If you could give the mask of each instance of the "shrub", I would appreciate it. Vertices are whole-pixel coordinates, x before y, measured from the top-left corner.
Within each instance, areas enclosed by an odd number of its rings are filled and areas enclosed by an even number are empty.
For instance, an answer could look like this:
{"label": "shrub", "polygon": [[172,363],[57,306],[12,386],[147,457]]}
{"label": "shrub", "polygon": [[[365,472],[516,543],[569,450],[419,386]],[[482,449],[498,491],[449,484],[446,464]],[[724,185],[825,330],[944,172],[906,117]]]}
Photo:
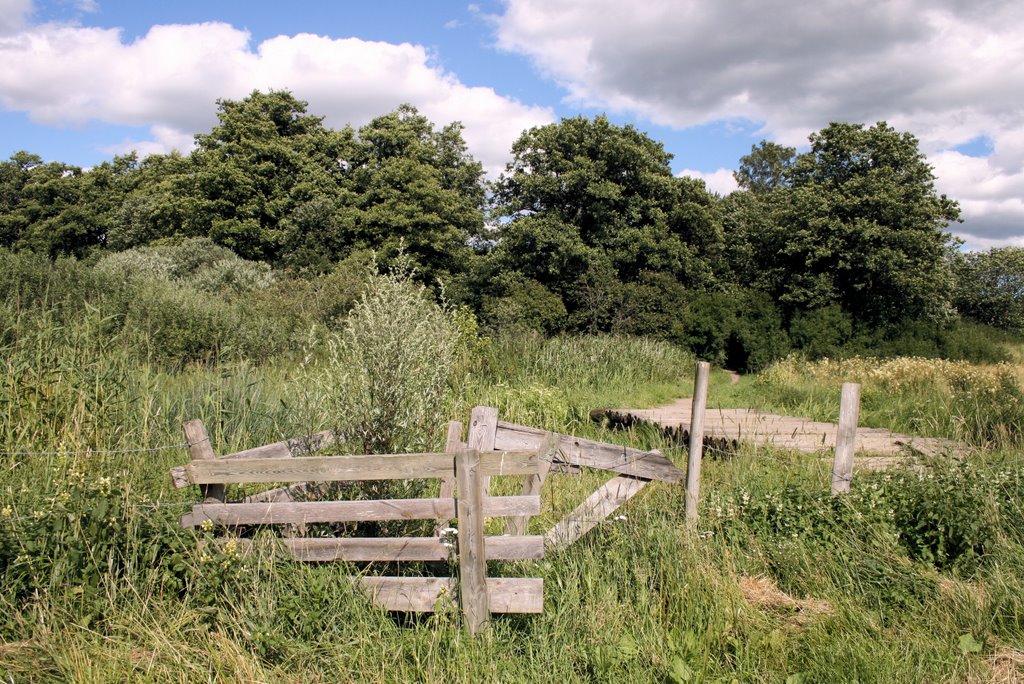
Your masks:
{"label": "shrub", "polygon": [[330,338],[330,353],[318,380],[334,427],[356,453],[388,453],[420,451],[436,446],[447,415],[452,375],[467,345],[456,311],[436,303],[431,293],[423,286],[415,283],[408,272],[397,271],[372,277],[341,331]]}
{"label": "shrub", "polygon": [[811,359],[840,356],[840,350],[852,334],[852,320],[837,304],[822,308],[798,312],[794,315],[790,325],[789,333],[794,347]]}

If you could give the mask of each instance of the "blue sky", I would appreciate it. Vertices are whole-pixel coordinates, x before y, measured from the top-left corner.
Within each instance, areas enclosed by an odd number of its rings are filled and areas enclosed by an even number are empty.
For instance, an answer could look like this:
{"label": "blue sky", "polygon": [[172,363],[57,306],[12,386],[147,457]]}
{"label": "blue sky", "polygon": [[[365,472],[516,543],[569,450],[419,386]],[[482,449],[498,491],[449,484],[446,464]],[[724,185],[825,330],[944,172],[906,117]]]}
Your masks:
{"label": "blue sky", "polygon": [[494,176],[507,160],[509,146],[523,129],[567,116],[604,114],[647,132],[674,154],[673,171],[703,178],[714,192],[729,193],[737,160],[763,137],[797,147],[831,120],[888,123],[916,134],[936,171],[938,188],[961,202],[966,222],[953,228],[973,247],[1024,243],[1024,11],[1014,2],[996,0],[980,11],[956,0],[907,0],[903,3],[825,0],[803,8],[781,0],[735,0],[729,4],[683,0],[648,0],[639,5],[612,0],[513,0],[356,3],[308,0],[294,3],[180,0],[160,3],[119,0],[0,0],[0,58],[7,66],[0,74],[0,155],[24,149],[50,159],[88,166],[134,148],[143,153],[189,148],[191,136],[212,126],[217,97],[238,98],[255,89],[288,88],[332,125],[359,124],[409,101],[438,124],[461,119],[471,151]]}

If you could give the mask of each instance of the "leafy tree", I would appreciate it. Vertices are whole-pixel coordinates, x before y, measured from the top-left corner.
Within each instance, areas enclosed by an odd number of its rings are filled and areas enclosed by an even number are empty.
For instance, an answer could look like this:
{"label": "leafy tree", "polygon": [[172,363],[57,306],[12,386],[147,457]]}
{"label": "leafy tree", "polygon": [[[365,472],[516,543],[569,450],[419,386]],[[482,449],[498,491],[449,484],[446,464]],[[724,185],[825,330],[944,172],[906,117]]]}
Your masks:
{"label": "leafy tree", "polygon": [[[798,157],[790,173],[791,185],[756,195],[753,210],[761,214],[760,225],[745,234],[750,241],[750,263],[759,265],[750,275],[753,285],[779,299],[790,315],[797,311],[823,308],[836,303],[867,326],[885,326],[910,317],[942,322],[951,316],[952,273],[949,256],[955,243],[945,227],[960,217],[957,203],[935,192],[933,173],[912,134],[897,132],[882,121],[869,129],[859,124],[834,123],[810,137],[811,149]],[[752,208],[734,203],[740,217]]]}
{"label": "leafy tree", "polygon": [[484,193],[482,165],[470,157],[461,134],[462,124],[453,123],[438,130],[411,105],[402,105],[396,111],[375,119],[359,130],[357,144],[348,160],[353,205],[351,214],[354,248],[378,250],[387,261],[401,252],[417,261],[420,277],[430,280],[464,270],[471,255],[469,240],[482,231]]}
{"label": "leafy tree", "polygon": [[714,283],[713,258],[721,254],[721,234],[714,200],[699,180],[674,178],[669,165],[672,156],[658,143],[631,126],[617,127],[601,115],[592,120],[581,116],[528,130],[513,144],[513,159],[495,186],[493,214],[501,237],[492,257],[501,268],[523,274],[561,297],[567,308],[569,327],[586,330],[607,329],[612,325],[614,303],[622,296],[624,283],[637,283],[649,273],[663,273],[688,287],[706,288]]}
{"label": "leafy tree", "polygon": [[255,92],[241,101],[218,100],[218,124],[209,133],[196,135],[197,150],[191,155],[195,169],[192,185],[182,188],[198,200],[185,227],[188,235],[207,235],[220,244],[230,247],[243,258],[280,262],[287,239],[287,220],[305,200],[320,193],[334,195],[345,173],[340,161],[351,155],[352,136],[331,131],[322,126],[322,117],[307,114],[306,103],[283,91],[264,93]]}
{"label": "leafy tree", "polygon": [[957,276],[956,307],[962,315],[978,322],[1019,333],[1024,333],[1024,247],[1005,247],[959,255],[956,261]]}
{"label": "leafy tree", "polygon": [[733,175],[740,188],[756,193],[765,192],[790,185],[789,176],[792,169],[796,154],[795,148],[783,146],[763,139],[758,145],[753,146],[750,154],[741,157],[739,168]]}

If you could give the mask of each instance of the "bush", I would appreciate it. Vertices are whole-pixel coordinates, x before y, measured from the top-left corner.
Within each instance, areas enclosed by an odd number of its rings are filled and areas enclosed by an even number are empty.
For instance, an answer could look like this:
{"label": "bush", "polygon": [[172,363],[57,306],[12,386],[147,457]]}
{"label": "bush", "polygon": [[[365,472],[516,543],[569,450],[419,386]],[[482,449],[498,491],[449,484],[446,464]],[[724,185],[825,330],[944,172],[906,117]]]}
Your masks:
{"label": "bush", "polygon": [[849,339],[852,333],[852,319],[837,304],[822,308],[795,313],[790,325],[789,334],[794,347],[811,359],[840,356],[842,347]]}
{"label": "bush", "polygon": [[344,437],[349,448],[356,453],[391,453],[423,451],[436,446],[448,412],[452,376],[468,343],[457,311],[436,303],[431,293],[424,286],[415,283],[408,272],[397,271],[372,277],[341,331],[330,338],[330,353],[318,381],[336,432]]}

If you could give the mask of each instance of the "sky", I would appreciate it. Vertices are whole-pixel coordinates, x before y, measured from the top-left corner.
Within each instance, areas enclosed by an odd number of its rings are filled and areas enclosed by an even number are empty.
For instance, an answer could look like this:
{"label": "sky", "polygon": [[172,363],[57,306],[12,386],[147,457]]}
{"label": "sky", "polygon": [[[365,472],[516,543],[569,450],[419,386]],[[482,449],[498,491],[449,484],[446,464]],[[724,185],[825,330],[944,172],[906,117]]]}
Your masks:
{"label": "sky", "polygon": [[937,189],[960,202],[964,221],[949,228],[971,249],[1024,244],[1024,3],[1019,0],[643,0],[481,0],[470,3],[452,0],[296,0],[288,3],[257,0],[0,0],[0,159],[24,149],[51,160],[88,167],[122,153],[189,152],[195,133],[209,131],[216,121],[216,99],[241,99],[254,90],[289,90],[331,127],[358,126],[407,102],[439,125],[461,120],[469,149],[494,179],[506,165],[512,142],[527,128],[578,115],[607,115],[614,123],[635,125],[673,153],[673,172],[703,178],[711,191],[725,194],[736,188],[731,171],[762,138],[806,150],[808,135],[835,120],[869,124],[881,121],[914,134],[935,170]]}

